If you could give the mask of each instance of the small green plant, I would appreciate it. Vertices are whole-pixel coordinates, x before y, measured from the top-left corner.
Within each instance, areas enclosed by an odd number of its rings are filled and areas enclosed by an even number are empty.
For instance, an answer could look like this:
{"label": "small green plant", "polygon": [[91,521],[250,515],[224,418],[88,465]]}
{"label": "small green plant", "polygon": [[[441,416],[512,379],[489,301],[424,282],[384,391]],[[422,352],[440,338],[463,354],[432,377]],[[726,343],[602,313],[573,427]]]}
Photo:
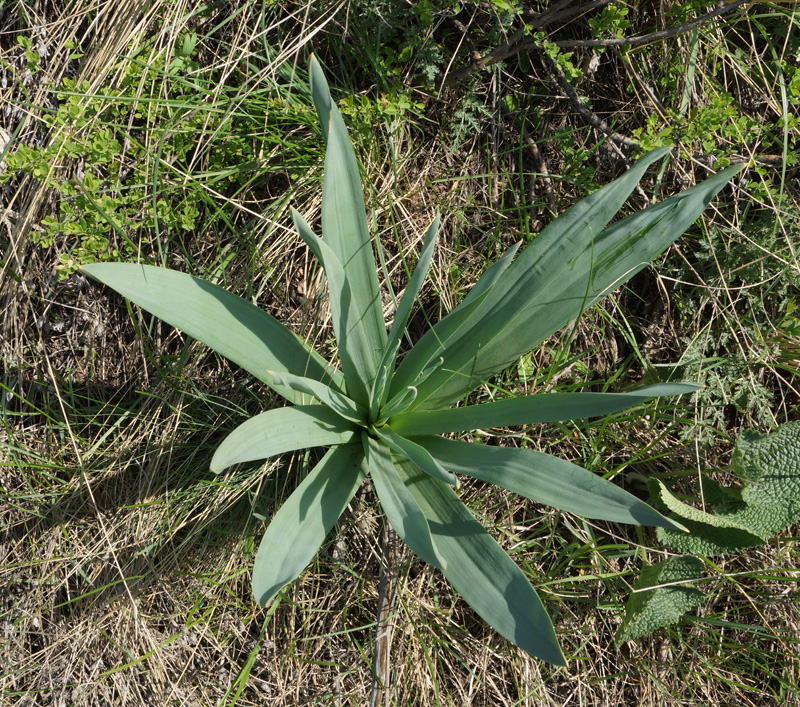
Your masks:
{"label": "small green plant", "polygon": [[746,430],[738,439],[731,466],[740,485],[728,488],[706,476],[702,477],[697,500],[715,511],[710,513],[679,501],[660,480],[650,479],[651,490],[660,505],[672,513],[672,517],[689,529],[689,534],[662,527],[657,530],[659,540],[676,551],[691,554],[677,555],[645,568],[626,607],[625,617],[615,639],[617,644],[646,635],[658,628],[675,623],[691,609],[705,601],[705,594],[694,585],[702,579],[705,565],[696,555],[711,557],[730,554],[765,544],[768,539],[800,520],[800,423],[794,422],[785,425],[772,434],[762,435]]}
{"label": "small green plant", "polygon": [[508,366],[641,269],[686,230],[741,166],[732,166],[695,187],[606,227],[650,165],[669,154],[666,148],[649,153],[620,178],[592,194],[550,225],[513,262],[516,246],[492,265],[459,305],[431,329],[397,362],[401,339],[433,254],[439,217],[428,228],[417,264],[387,334],[356,157],[341,115],[332,100],[320,65],[311,59],[311,92],[327,146],[322,201],[322,241],[297,211],[291,212],[297,231],[325,269],[341,370],[266,312],[215,285],[183,273],[143,265],[101,263],[85,266],[83,271],[247,369],[294,405],[267,411],[243,423],[222,442],[210,463],[214,471],[307,447],[326,446],[329,450],[270,520],[255,559],[253,589],[256,600],[265,605],[305,569],[364,480],[370,478],[389,523],[415,554],[442,571],[462,597],[498,632],[528,652],[554,664],[565,664],[549,616],[526,576],[457,497],[461,473],[570,512],[615,522],[681,528],[640,500],[602,478],[564,460],[535,451],[464,443],[443,436],[465,430],[584,418],[611,413],[658,395],[677,395],[698,389],[690,383],[661,384],[626,393],[554,393],[456,407],[472,390]]}

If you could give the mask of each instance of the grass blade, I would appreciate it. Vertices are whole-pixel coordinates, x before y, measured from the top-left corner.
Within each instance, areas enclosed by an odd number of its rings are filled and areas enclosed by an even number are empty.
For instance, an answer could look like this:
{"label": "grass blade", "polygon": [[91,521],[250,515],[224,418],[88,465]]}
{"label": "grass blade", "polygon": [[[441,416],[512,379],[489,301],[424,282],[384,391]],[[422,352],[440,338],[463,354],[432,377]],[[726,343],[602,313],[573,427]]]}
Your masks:
{"label": "grass blade", "polygon": [[431,535],[428,523],[418,504],[405,486],[391,458],[391,452],[386,445],[362,433],[367,462],[372,480],[381,505],[390,523],[401,539],[422,559],[433,566],[444,570],[446,564],[439,554]]}
{"label": "grass blade", "polygon": [[389,424],[398,434],[406,437],[418,435],[441,434],[470,430],[578,419],[607,415],[641,403],[653,397],[691,393],[702,387],[692,383],[655,384],[635,391],[620,393],[547,393],[443,410],[415,410],[398,414],[390,419]]}
{"label": "grass blade", "polygon": [[[287,372],[325,382],[340,391],[345,389],[344,377],[303,340],[270,315],[252,304],[216,285],[184,273],[145,265],[114,263],[97,263],[80,267],[81,271],[112,288],[131,301],[241,366],[261,381],[270,384],[267,369]],[[302,395],[281,386],[277,391],[294,404],[302,402]]]}
{"label": "grass blade", "polygon": [[314,557],[331,529],[351,500],[365,477],[362,466],[364,459],[361,444],[348,444],[331,448],[275,514],[262,539],[255,561],[253,573],[253,590],[256,601],[263,607],[283,588],[296,579]]}
{"label": "grass blade", "polygon": [[227,436],[215,451],[210,466],[212,472],[218,473],[235,464],[259,460],[303,448],[344,444],[351,441],[356,434],[356,429],[325,405],[305,405],[266,411],[249,419],[240,425]]}
{"label": "grass blade", "polygon": [[681,525],[664,517],[649,505],[603,478],[581,467],[554,456],[531,450],[466,443],[434,436],[413,438],[415,442],[425,447],[439,463],[455,473],[465,474],[499,486],[515,493],[564,511],[575,513],[587,517],[622,523],[686,530]]}
{"label": "grass blade", "polygon": [[566,665],[550,619],[541,601],[521,570],[479,523],[450,488],[407,463],[398,463],[397,468],[402,480],[426,516],[438,551],[446,561],[445,577],[478,614],[499,633],[533,656],[557,665]]}

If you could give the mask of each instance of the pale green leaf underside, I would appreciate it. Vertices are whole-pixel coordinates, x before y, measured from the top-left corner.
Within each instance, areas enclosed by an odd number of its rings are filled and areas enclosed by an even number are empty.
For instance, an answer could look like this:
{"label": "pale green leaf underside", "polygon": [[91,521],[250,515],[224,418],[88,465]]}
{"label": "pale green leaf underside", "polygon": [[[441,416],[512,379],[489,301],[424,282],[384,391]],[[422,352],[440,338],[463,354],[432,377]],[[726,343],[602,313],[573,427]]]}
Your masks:
{"label": "pale green leaf underside", "polygon": [[253,570],[253,594],[259,605],[265,605],[282,589],[297,578],[314,557],[330,531],[355,494],[365,477],[363,470],[364,455],[361,443],[334,446],[304,479],[274,515],[260,543]]}
{"label": "pale green leaf underside", "polygon": [[227,436],[215,451],[210,466],[213,473],[219,473],[231,465],[264,459],[288,452],[311,447],[337,445],[352,441],[357,436],[356,428],[325,405],[306,405],[270,410],[249,419],[240,425]]}
{"label": "pale green leaf underside", "polygon": [[[96,263],[80,267],[83,272],[111,287],[128,299],[239,365],[260,380],[270,384],[267,369],[287,372],[326,382],[341,391],[345,388],[344,377],[305,342],[270,315],[252,304],[218,286],[187,274],[167,269],[135,264],[111,263]],[[302,395],[285,388],[279,388],[278,392],[293,403],[302,402]]]}
{"label": "pale green leaf underside", "polygon": [[601,477],[568,461],[537,451],[467,443],[432,436],[411,438],[427,449],[440,464],[454,473],[468,475],[496,485],[523,496],[558,509],[587,517],[622,523],[673,528],[681,526],[666,518],[646,503]]}
{"label": "pale green leaf underside", "polygon": [[439,554],[431,535],[428,523],[415,499],[404,485],[392,460],[389,448],[384,444],[362,433],[369,471],[379,500],[389,522],[406,545],[422,559],[433,566],[444,569],[446,564]]}
{"label": "pale green leaf underside", "polygon": [[399,414],[390,420],[391,427],[401,435],[442,434],[470,430],[587,418],[610,414],[641,403],[655,396],[679,395],[696,391],[702,387],[692,383],[675,383],[654,385],[624,393],[547,393],[442,410],[415,410]]}
{"label": "pale green leaf underside", "polygon": [[618,647],[625,642],[648,634],[657,629],[677,622],[688,611],[703,602],[704,593],[688,582],[701,577],[703,572],[703,563],[699,559],[686,555],[672,557],[664,561],[648,567],[643,570],[626,607],[624,619],[615,637],[615,642]]}
{"label": "pale green leaf underside", "polygon": [[432,478],[407,462],[398,462],[397,467],[399,475],[427,518],[433,539],[439,552],[446,562],[445,576],[455,589],[484,620],[502,635],[533,656],[557,665],[566,665],[550,619],[540,599],[520,569],[473,516],[449,486]]}

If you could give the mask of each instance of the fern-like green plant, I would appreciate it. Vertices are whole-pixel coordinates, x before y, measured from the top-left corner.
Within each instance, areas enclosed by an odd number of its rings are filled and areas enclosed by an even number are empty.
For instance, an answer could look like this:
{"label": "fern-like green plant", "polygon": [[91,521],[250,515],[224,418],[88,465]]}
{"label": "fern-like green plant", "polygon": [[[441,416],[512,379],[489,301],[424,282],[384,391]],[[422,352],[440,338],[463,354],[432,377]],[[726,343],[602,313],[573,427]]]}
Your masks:
{"label": "fern-like green plant", "polygon": [[253,586],[256,601],[265,605],[304,570],[362,483],[369,477],[387,518],[402,540],[422,559],[440,569],[465,600],[497,631],[531,654],[555,664],[565,664],[549,616],[527,578],[458,498],[459,475],[468,475],[569,512],[611,521],[664,527],[677,526],[642,501],[579,466],[536,451],[464,443],[443,436],[465,430],[591,417],[611,413],[658,395],[678,395],[698,388],[689,383],[659,384],[624,394],[569,393],[540,395],[454,408],[471,390],[519,358],[633,275],[683,233],[740,167],[729,168],[691,189],[606,227],[649,166],[669,154],[666,148],[649,153],[618,180],[600,189],[557,219],[514,259],[516,248],[509,249],[480,279],[461,303],[422,337],[398,363],[400,341],[433,254],[439,218],[429,226],[416,266],[387,333],[356,156],[319,64],[311,58],[311,91],[327,146],[322,201],[322,241],[296,211],[291,212],[298,233],[324,267],[339,355],[338,367],[264,311],[213,284],[180,272],[132,264],[93,264],[82,269],[157,316],[218,351],[273,388],[294,406],[266,411],[243,423],[223,441],[210,463],[213,471],[315,445],[330,448],[269,522],[255,560]]}

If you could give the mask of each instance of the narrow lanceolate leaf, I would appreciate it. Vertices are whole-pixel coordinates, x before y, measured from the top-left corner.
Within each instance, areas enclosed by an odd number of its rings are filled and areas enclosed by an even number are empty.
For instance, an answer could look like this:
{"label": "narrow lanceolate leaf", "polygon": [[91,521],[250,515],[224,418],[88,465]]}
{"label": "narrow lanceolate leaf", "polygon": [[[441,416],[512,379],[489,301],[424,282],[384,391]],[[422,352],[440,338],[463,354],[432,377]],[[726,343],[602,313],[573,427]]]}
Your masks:
{"label": "narrow lanceolate leaf", "polygon": [[417,392],[415,387],[409,386],[405,391],[401,391],[393,398],[384,405],[380,412],[380,424],[386,420],[394,415],[401,413],[410,407],[416,397]]}
{"label": "narrow lanceolate leaf", "polygon": [[338,445],[352,441],[358,428],[324,405],[307,405],[283,408],[267,411],[247,420],[230,433],[217,448],[210,464],[211,471],[218,473],[235,464],[259,460],[291,451],[318,446]]}
{"label": "narrow lanceolate leaf", "polygon": [[[340,348],[349,350],[351,356],[356,357],[356,349],[362,349],[360,355],[365,359],[365,368],[360,372],[368,390],[377,372],[380,359],[386,340],[386,330],[384,322],[375,262],[367,220],[357,160],[343,120],[330,94],[326,80],[316,59],[312,57],[310,64],[311,91],[327,144],[322,197],[322,231],[326,241],[342,265],[350,288],[352,310],[359,313],[359,319],[349,323],[349,335],[346,340],[338,342]],[[358,401],[366,404],[366,399]]]}
{"label": "narrow lanceolate leaf", "polygon": [[478,522],[450,488],[407,463],[399,463],[397,472],[427,518],[436,547],[447,564],[444,574],[450,583],[482,618],[502,635],[530,654],[556,665],[565,665],[550,619],[540,599],[520,569]]}
{"label": "narrow lanceolate leaf", "polygon": [[671,384],[659,384],[623,393],[548,393],[509,399],[470,406],[440,410],[416,410],[399,414],[391,418],[390,425],[397,433],[407,437],[426,434],[443,434],[452,432],[577,419],[582,419],[610,414],[641,403],[653,397],[691,393],[702,387],[693,383],[675,383]]}
{"label": "narrow lanceolate leaf", "polygon": [[558,509],[588,517],[616,522],[684,530],[683,526],[663,516],[646,503],[601,477],[568,461],[538,451],[466,443],[433,436],[416,437],[412,440],[425,448],[442,466],[455,473],[468,475],[496,485],[523,496]]}
{"label": "narrow lanceolate leaf", "polygon": [[422,559],[432,565],[445,570],[446,564],[439,554],[433,541],[428,523],[417,502],[405,486],[391,458],[391,452],[385,444],[362,433],[368,468],[379,500],[388,520],[403,542]]}
{"label": "narrow lanceolate leaf", "polygon": [[[667,155],[670,148],[661,148],[650,153],[636,162],[626,174],[580,201],[554,221],[527,247],[513,265],[503,272],[489,289],[494,295],[483,300],[496,304],[512,288],[518,297],[516,311],[520,312],[528,305],[550,300],[546,288],[554,287],[555,275],[562,276],[569,263],[576,264],[587,243],[591,244],[625,201],[651,163]],[[475,311],[485,312],[489,307],[476,308],[466,299],[447,316],[458,320],[458,326],[449,328],[446,337],[433,330],[426,333],[399,367],[395,379],[398,385],[403,384],[428,362],[439,356],[455,342],[459,342],[481,322],[475,315]],[[579,313],[585,305],[587,290],[586,276],[589,271],[582,263],[582,270],[576,274],[584,279],[583,285],[577,288],[578,302],[569,301],[569,313],[563,320],[564,324]],[[494,338],[513,320],[515,312],[504,311],[502,320],[496,321],[492,333]],[[531,293],[524,293],[521,283],[533,288]],[[459,311],[473,309],[465,318]],[[476,347],[484,340],[475,338]],[[530,282],[523,283],[526,276]],[[450,357],[445,355],[446,364]],[[444,382],[446,377],[439,376]]]}
{"label": "narrow lanceolate leaf", "polygon": [[[366,330],[362,325],[363,310],[359,310],[358,303],[353,296],[350,282],[345,274],[344,268],[338,257],[325,241],[317,237],[299,212],[292,208],[291,214],[298,233],[314,254],[323,267],[328,284],[329,297],[334,331],[339,347],[339,352],[342,368],[347,384],[349,394],[362,405],[366,405],[369,398],[367,384],[364,374],[372,365],[372,356],[369,352],[371,342],[364,337]],[[347,341],[350,345],[341,345]]]}
{"label": "narrow lanceolate leaf", "polygon": [[[205,344],[269,385],[268,369],[292,373],[325,382],[340,391],[345,389],[344,377],[305,342],[266,312],[218,286],[187,274],[167,269],[141,265],[116,263],[97,263],[80,267],[81,271],[111,287],[125,297],[166,322]],[[286,388],[277,388],[278,392],[294,403],[302,402],[302,395]]]}
{"label": "narrow lanceolate leaf", "polygon": [[331,529],[351,500],[365,477],[363,471],[363,451],[360,443],[333,447],[307,476],[275,514],[262,539],[255,561],[253,573],[253,590],[256,601],[264,606],[282,589],[297,578],[314,557]]}
{"label": "narrow lanceolate leaf", "polygon": [[365,424],[366,419],[366,413],[364,409],[350,398],[334,389],[318,381],[286,373],[281,373],[273,371],[267,371],[268,375],[272,381],[271,385],[286,388],[305,395],[315,398],[345,419],[357,425]]}
{"label": "narrow lanceolate leaf", "polygon": [[384,427],[374,429],[379,438],[395,453],[407,459],[433,478],[459,488],[460,483],[457,477],[442,467],[431,455],[426,449],[418,444],[398,435],[390,427]]}
{"label": "narrow lanceolate leaf", "polygon": [[[722,171],[701,184],[625,219],[601,232],[601,228],[617,210],[649,164],[665,154],[665,150],[657,150],[638,161],[626,175],[583,200],[554,222],[516,259],[461,328],[445,342],[421,341],[429,354],[428,359],[444,356],[443,366],[421,386],[414,407],[435,408],[452,404],[481,382],[517,359],[639,271],[684,232],[702,212],[713,197],[742,166],[736,165]],[[399,377],[399,370],[394,384],[402,384],[409,374]]]}
{"label": "narrow lanceolate leaf", "polygon": [[[433,349],[440,344],[444,346],[470,318],[502,274],[506,271],[521,243],[516,243],[511,247],[487,269],[460,304],[432,327],[423,337],[405,356],[393,379],[400,376],[405,385],[414,384],[426,378],[443,358],[439,357],[430,358]],[[393,395],[402,387],[400,383],[395,382],[390,388]]]}
{"label": "narrow lanceolate leaf", "polygon": [[389,375],[377,375],[371,396],[373,407],[370,414],[373,419],[377,416],[379,410],[386,402],[388,398],[388,388],[390,384],[403,334],[407,325],[413,305],[428,271],[433,253],[440,221],[438,213],[427,230],[418,262],[397,308],[386,346],[379,367],[380,372],[386,371]]}

